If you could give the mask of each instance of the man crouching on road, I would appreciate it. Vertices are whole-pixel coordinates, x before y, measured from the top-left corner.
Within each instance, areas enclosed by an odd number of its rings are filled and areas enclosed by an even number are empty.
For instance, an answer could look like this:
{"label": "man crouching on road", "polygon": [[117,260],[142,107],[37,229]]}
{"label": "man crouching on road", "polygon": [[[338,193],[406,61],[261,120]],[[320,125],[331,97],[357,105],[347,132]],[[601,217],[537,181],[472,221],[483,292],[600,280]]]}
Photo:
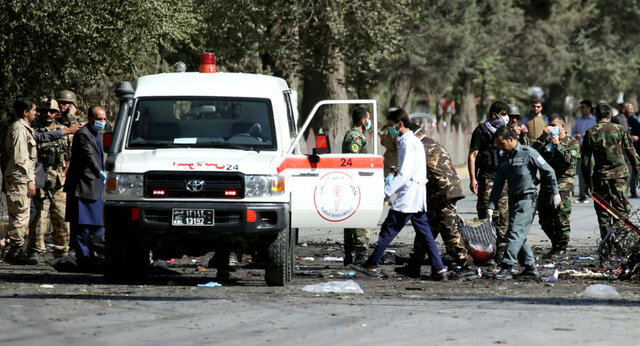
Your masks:
{"label": "man crouching on road", "polygon": [[392,194],[397,193],[397,198],[392,205],[387,217],[382,225],[377,246],[362,267],[352,264],[348,265],[357,271],[373,276],[377,275],[377,266],[386,248],[407,223],[411,219],[414,229],[419,233],[427,247],[431,262],[431,279],[439,281],[446,281],[446,275],[440,254],[429,225],[426,213],[426,191],[427,175],[426,154],[422,144],[409,128],[410,120],[406,112],[400,108],[391,112],[387,116],[389,127],[389,133],[394,137],[398,138],[398,174],[384,189],[385,197],[389,198]]}
{"label": "man crouching on road", "polygon": [[501,263],[501,269],[495,277],[497,279],[512,279],[512,267],[520,262],[525,268],[521,275],[539,279],[539,274],[536,267],[534,255],[529,245],[526,238],[534,217],[536,208],[536,173],[539,171],[544,184],[550,186],[553,193],[550,201],[541,201],[541,203],[552,203],[555,208],[559,207],[561,202],[554,170],[535,149],[522,145],[517,141],[515,133],[508,127],[504,127],[497,130],[494,136],[497,145],[504,154],[499,158],[495,182],[489,199],[487,215],[490,221],[506,180],[508,184],[507,192],[509,200],[509,224],[506,237],[507,244],[505,253]]}

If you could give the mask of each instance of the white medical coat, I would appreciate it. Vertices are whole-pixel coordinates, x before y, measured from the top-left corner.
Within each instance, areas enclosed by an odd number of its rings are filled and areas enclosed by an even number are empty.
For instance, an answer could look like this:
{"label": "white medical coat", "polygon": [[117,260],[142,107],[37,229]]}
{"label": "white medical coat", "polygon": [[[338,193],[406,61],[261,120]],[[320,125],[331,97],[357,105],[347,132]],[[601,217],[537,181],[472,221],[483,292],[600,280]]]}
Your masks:
{"label": "white medical coat", "polygon": [[384,191],[386,196],[390,196],[395,193],[399,194],[390,209],[404,213],[415,213],[427,210],[426,193],[427,174],[426,157],[424,147],[420,140],[416,137],[412,131],[409,131],[398,138],[398,173],[391,183],[386,186]]}

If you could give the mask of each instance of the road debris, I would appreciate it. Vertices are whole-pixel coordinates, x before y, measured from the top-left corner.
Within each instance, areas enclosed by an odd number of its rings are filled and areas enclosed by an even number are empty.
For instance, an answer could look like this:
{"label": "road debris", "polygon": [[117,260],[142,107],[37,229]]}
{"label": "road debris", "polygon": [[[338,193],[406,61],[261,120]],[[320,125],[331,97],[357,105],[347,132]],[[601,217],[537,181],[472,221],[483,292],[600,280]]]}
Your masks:
{"label": "road debris", "polygon": [[197,284],[198,287],[219,287],[223,286],[221,284],[217,282],[212,281],[205,284]]}
{"label": "road debris", "polygon": [[600,284],[596,284],[587,287],[584,291],[578,294],[578,297],[584,298],[607,299],[620,299],[621,297],[614,287],[608,285]]}
{"label": "road debris", "polygon": [[355,294],[363,294],[364,292],[361,288],[355,281],[351,280],[345,281],[331,281],[329,282],[310,285],[307,285],[302,288],[303,291],[311,293],[322,293]]}

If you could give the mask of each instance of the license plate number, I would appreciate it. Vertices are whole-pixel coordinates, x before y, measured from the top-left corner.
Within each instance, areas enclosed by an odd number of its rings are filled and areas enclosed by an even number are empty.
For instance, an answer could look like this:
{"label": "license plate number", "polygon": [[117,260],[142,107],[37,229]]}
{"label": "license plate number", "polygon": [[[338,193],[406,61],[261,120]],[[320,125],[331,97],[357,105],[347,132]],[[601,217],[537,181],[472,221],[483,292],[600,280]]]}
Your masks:
{"label": "license plate number", "polygon": [[172,226],[212,226],[214,223],[214,209],[179,209],[175,208],[177,209],[172,209]]}

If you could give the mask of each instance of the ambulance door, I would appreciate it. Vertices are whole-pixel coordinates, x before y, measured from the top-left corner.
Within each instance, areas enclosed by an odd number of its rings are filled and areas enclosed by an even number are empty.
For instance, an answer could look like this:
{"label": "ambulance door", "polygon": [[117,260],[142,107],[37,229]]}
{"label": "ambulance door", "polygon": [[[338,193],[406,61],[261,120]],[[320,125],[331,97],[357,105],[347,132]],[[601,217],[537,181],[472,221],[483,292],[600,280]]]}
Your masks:
{"label": "ambulance door", "polygon": [[[279,173],[285,176],[285,187],[290,192],[291,228],[369,228],[377,226],[383,207],[384,194],[383,157],[377,154],[377,107],[375,100],[325,100],[316,104],[278,168]],[[328,136],[319,135],[309,141],[313,147],[310,154],[301,153],[299,149],[303,139],[303,135],[320,106],[333,104],[349,104],[368,105],[373,125],[372,137],[368,147],[373,147],[373,154],[339,154],[341,148],[334,148],[333,153],[326,153],[326,143]]]}

